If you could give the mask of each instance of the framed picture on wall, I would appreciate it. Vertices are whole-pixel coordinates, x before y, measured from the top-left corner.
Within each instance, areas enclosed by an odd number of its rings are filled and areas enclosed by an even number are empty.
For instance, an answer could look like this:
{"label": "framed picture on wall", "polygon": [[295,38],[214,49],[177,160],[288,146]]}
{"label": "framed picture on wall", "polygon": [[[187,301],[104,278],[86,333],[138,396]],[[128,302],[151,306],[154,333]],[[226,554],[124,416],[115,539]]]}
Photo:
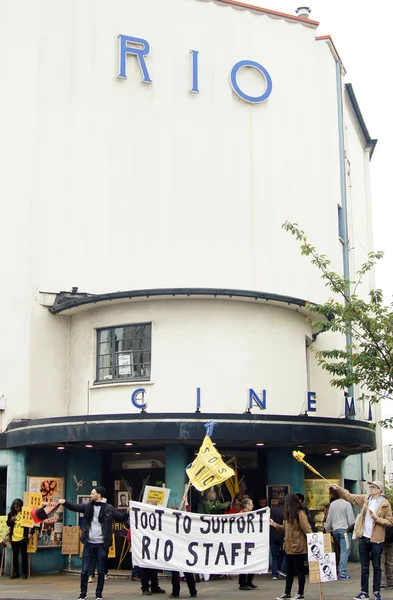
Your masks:
{"label": "framed picture on wall", "polygon": [[[266,494],[268,505],[271,508],[272,501],[276,501],[280,499],[284,499],[286,495],[290,492],[290,484],[276,484],[272,485],[266,485]],[[277,502],[273,502],[274,505]]]}
{"label": "framed picture on wall", "polygon": [[[64,498],[64,479],[56,477],[43,476],[41,477],[27,477],[27,491],[40,494],[43,502],[47,502],[56,503],[60,498]],[[61,505],[52,517],[45,520],[40,526],[38,536],[38,547],[41,548],[61,547],[64,514],[64,510]]]}

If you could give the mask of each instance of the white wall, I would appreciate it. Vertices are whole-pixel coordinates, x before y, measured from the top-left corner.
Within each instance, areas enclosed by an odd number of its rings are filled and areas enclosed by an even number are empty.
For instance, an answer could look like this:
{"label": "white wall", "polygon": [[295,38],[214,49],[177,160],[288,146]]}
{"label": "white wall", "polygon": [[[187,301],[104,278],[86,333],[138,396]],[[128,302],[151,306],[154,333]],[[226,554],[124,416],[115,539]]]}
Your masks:
{"label": "white wall", "polygon": [[[3,144],[11,141],[9,159],[17,163],[22,145],[26,190],[15,189],[15,173],[6,172],[0,183],[1,197],[12,195],[21,208],[29,207],[31,232],[15,250],[18,255],[30,257],[32,279],[40,290],[56,291],[74,286],[94,292],[166,286],[210,286],[255,289],[317,299],[326,294],[313,270],[298,253],[294,242],[280,227],[286,219],[298,221],[338,265],[336,207],[339,196],[337,122],[334,61],[326,45],[315,41],[315,29],[209,3],[179,0],[119,0],[109,3],[95,0],[58,2],[9,0],[0,43],[0,54],[4,63],[1,125]],[[274,91],[267,103],[252,107],[234,95],[229,84],[229,71],[236,61],[246,58],[260,61],[271,73]],[[117,79],[119,33],[147,38],[152,47],[147,62],[153,85],[142,84],[136,60],[129,56],[127,81]],[[191,48],[200,50],[200,95],[189,94]],[[243,85],[251,90],[263,85],[255,73],[243,74]],[[15,33],[27,43],[15,44]]]}
{"label": "white wall", "polygon": [[193,412],[196,407],[196,388],[201,387],[202,411],[244,413],[249,387],[260,393],[263,388],[267,390],[267,414],[300,414],[306,396],[305,335],[309,329],[302,315],[284,308],[233,301],[172,299],[167,301],[129,302],[121,305],[98,308],[72,317],[70,388],[71,414],[84,414],[87,410],[86,384],[90,381],[90,398],[89,409],[91,413],[118,413],[137,412],[130,402],[131,392],[145,383],[94,386],[95,372],[95,329],[109,325],[152,321],[152,369],[151,384],[146,384],[149,412]]}

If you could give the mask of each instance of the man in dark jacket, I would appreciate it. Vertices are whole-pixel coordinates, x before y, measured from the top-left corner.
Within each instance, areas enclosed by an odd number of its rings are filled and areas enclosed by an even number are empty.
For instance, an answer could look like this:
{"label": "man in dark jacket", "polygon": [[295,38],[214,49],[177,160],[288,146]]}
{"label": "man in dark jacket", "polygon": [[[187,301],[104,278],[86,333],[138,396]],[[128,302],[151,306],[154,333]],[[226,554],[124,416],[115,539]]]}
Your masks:
{"label": "man in dark jacket", "polygon": [[105,502],[106,491],[104,487],[98,486],[91,491],[91,502],[87,503],[73,504],[64,499],[59,500],[59,504],[64,504],[65,508],[84,515],[81,537],[81,541],[84,545],[81,576],[81,588],[79,600],[84,600],[87,594],[89,571],[90,566],[95,557],[97,568],[97,575],[96,600],[101,600],[105,579],[105,561],[108,549],[112,543],[112,521],[125,522],[128,518],[128,511],[121,512],[115,510],[113,506]]}
{"label": "man in dark jacket", "polygon": [[[283,549],[284,537],[284,532],[279,531],[271,526],[270,529],[270,549],[272,557],[272,576],[273,580],[277,580],[280,574],[286,577],[286,557]],[[272,500],[271,511],[270,513],[272,520],[279,524],[283,525],[284,515],[284,500],[280,498],[278,499]]]}

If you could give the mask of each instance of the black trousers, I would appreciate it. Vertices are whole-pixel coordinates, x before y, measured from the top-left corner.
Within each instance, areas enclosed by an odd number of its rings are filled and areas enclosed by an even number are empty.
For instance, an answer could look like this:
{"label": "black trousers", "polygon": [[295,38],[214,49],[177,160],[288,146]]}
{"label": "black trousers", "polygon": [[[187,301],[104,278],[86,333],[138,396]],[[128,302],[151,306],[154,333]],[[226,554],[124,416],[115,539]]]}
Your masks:
{"label": "black trousers", "polygon": [[158,571],[155,569],[141,568],[141,584],[142,592],[151,590],[153,593],[158,590],[159,586],[158,579]]}
{"label": "black trousers", "polygon": [[105,581],[105,563],[107,555],[107,550],[103,544],[93,544],[88,542],[84,547],[82,558],[81,581],[81,594],[87,595],[89,572],[94,559],[96,562],[98,576],[96,588],[96,598],[101,597]]}
{"label": "black trousers", "polygon": [[27,576],[28,569],[27,550],[27,539],[23,539],[20,541],[11,541],[12,550],[13,558],[13,575],[19,575],[19,553],[21,554],[22,564],[22,574]]}
{"label": "black trousers", "polygon": [[239,580],[238,578],[239,586],[240,587],[249,586],[250,582],[251,584],[254,576],[253,574],[239,574]]}
{"label": "black trousers", "polygon": [[[180,591],[180,573],[177,571],[171,571],[172,594],[179,597]],[[185,571],[184,576],[191,596],[196,596],[197,591],[196,590],[196,586],[194,577],[192,573],[186,573]]]}
{"label": "black trousers", "polygon": [[290,595],[291,593],[292,586],[295,575],[299,576],[298,577],[298,592],[301,596],[304,594],[305,582],[305,567],[304,563],[305,559],[305,554],[287,554],[287,570],[285,592],[286,594]]}

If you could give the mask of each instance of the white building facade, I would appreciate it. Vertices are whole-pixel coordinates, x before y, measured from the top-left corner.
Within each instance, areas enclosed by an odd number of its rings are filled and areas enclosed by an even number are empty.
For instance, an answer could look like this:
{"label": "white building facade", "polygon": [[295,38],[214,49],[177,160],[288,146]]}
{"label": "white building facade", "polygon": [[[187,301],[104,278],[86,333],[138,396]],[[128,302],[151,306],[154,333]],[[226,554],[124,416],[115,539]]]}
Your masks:
{"label": "white building facade", "polygon": [[[342,346],[346,340],[316,334],[306,317],[305,301],[324,301],[329,295],[319,276],[281,225],[287,220],[299,223],[319,250],[330,256],[334,270],[355,273],[372,249],[369,163],[376,141],[370,138],[351,86],[344,83],[345,70],[330,37],[318,37],[317,24],[307,16],[295,17],[233,1],[155,0],[22,3],[9,1],[0,39],[0,61],[4,88],[0,120],[4,173],[0,181],[2,209],[2,284],[1,407],[0,464],[7,487],[6,506],[26,489],[26,477],[50,476],[63,478],[67,497],[76,499],[74,479],[85,480],[78,494],[89,493],[94,481],[106,484],[111,502],[120,480],[127,479],[138,497],[145,476],[172,489],[172,504],[181,501],[186,469],[204,436],[204,422],[215,419],[214,440],[226,456],[238,456],[239,469],[254,496],[269,495],[269,486],[284,484],[299,492],[313,476],[292,458],[292,449],[301,448],[329,476],[360,492],[363,482],[382,474],[375,434],[368,421],[378,419],[378,410],[346,399],[317,365],[308,346]],[[61,568],[63,559],[54,550],[46,569]]]}

